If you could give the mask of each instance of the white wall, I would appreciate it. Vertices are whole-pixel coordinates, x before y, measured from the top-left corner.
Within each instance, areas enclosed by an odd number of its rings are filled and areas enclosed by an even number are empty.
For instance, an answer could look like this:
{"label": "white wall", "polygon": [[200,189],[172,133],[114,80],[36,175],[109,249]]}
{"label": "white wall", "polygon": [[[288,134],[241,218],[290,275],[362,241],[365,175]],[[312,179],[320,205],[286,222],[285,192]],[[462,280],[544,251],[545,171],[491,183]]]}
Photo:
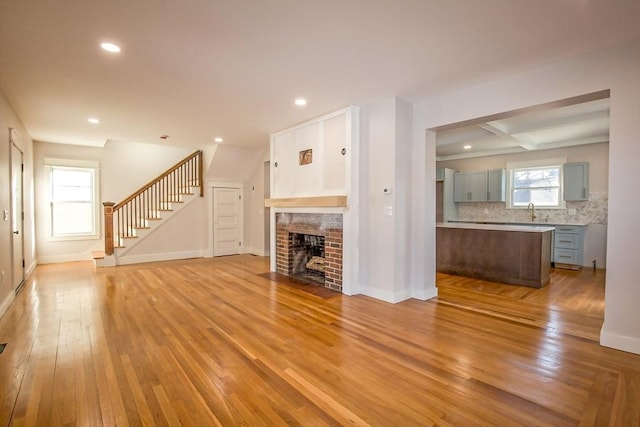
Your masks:
{"label": "white wall", "polygon": [[[415,180],[413,161],[415,154],[413,139],[413,106],[405,101],[393,97],[376,101],[361,107],[360,177],[359,252],[359,292],[390,302],[397,302],[413,297],[424,299],[434,296],[435,290],[427,290],[423,270],[424,262],[414,256],[416,250],[422,248],[419,235],[414,227],[414,209],[417,204],[424,204],[424,198],[415,193],[413,184]],[[418,168],[422,174],[425,169],[422,163]]]}
{"label": "white wall", "polygon": [[9,138],[9,128],[15,128],[14,143],[23,153],[24,172],[23,177],[23,190],[24,194],[23,207],[25,216],[23,225],[24,241],[24,253],[26,269],[25,276],[31,273],[35,267],[34,208],[33,159],[33,144],[32,140],[12,106],[0,90],[0,271],[4,272],[4,281],[0,276],[0,317],[4,314],[14,297],[12,274],[12,230],[10,217],[6,222],[1,214],[5,210],[11,213],[10,163],[11,145]]}
{"label": "white wall", "polygon": [[394,283],[395,267],[395,238],[394,217],[385,215],[385,209],[394,209],[394,201],[393,194],[384,194],[382,189],[394,187],[395,174],[395,98],[388,98],[360,107],[361,136],[359,153],[360,163],[360,198],[359,233],[360,239],[358,259],[360,264],[359,291],[370,296],[392,302],[396,300]]}
{"label": "white wall", "polygon": [[36,204],[36,240],[38,263],[64,262],[91,259],[91,251],[104,248],[102,232],[100,238],[91,240],[61,241],[51,241],[47,240],[48,200],[48,191],[44,165],[44,159],[49,158],[100,161],[100,201],[118,202],[193,152],[193,150],[181,147],[114,141],[110,141],[101,148],[39,142],[34,143],[35,190]]}
{"label": "white wall", "polygon": [[[610,139],[609,150],[609,220],[607,240],[607,262],[605,308],[605,319],[601,334],[601,344],[640,354],[640,317],[639,313],[640,287],[640,197],[636,197],[640,183],[637,167],[640,156],[640,41],[564,61],[499,80],[422,100],[414,111],[420,128],[427,129],[527,107],[607,89],[611,91]],[[434,144],[428,138],[426,145],[425,162],[429,179],[435,175]],[[416,212],[430,228],[436,226],[430,212]],[[416,132],[415,144],[425,144],[425,137]],[[430,181],[425,187],[427,196],[431,196]],[[425,276],[430,277],[436,272],[432,268]],[[429,257],[435,257],[434,251]]]}
{"label": "white wall", "polygon": [[269,243],[264,236],[269,234],[268,230],[269,224],[268,218],[264,204],[265,198],[265,194],[268,194],[269,180],[265,181],[268,175],[265,175],[265,167],[268,173],[269,164],[268,161],[269,155],[268,150],[265,150],[264,156],[254,169],[253,173],[244,186],[244,246],[246,252],[261,256],[265,256],[269,254]]}

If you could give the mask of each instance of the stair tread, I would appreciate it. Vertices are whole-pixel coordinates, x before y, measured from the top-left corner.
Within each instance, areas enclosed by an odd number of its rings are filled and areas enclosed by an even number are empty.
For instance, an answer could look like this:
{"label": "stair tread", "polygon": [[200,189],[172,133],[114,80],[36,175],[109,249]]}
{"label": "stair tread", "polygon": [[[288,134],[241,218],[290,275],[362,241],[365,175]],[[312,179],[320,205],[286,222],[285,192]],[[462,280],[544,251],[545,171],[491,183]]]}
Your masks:
{"label": "stair tread", "polygon": [[92,254],[92,258],[95,259],[104,259],[105,257],[105,252],[103,251],[93,251]]}

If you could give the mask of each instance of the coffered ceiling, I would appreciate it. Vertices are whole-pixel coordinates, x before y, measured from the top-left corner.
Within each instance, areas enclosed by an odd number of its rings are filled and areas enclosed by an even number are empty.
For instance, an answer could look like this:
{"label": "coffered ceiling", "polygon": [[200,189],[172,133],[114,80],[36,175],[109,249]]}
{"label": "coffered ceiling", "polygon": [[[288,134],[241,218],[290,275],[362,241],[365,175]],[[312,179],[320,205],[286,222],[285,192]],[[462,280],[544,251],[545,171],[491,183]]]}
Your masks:
{"label": "coffered ceiling", "polygon": [[554,148],[603,142],[609,142],[609,97],[600,98],[603,94],[597,94],[597,99],[574,103],[571,101],[514,112],[506,113],[496,117],[475,121],[471,124],[462,124],[458,126],[450,126],[437,132],[436,153],[438,160],[447,160]]}
{"label": "coffered ceiling", "polygon": [[[458,1],[425,0],[331,1],[261,0],[221,1],[0,0],[0,87],[34,139],[51,142],[102,146],[107,140],[143,142],[201,147],[221,136],[227,144],[267,147],[268,134],[350,104],[365,103],[376,98],[397,96],[410,100],[468,85],[478,84],[553,62],[640,38],[640,3],[636,0],[591,1],[587,0],[543,1],[466,0]],[[519,149],[553,143],[581,119],[589,123],[569,139],[591,138],[604,129],[604,111],[595,107],[594,111],[568,113],[573,118],[557,119],[548,115],[537,118],[494,120],[447,136],[440,155],[454,155],[457,142],[483,139],[488,147]],[[119,55],[100,50],[98,45],[106,40],[121,46]],[[309,103],[303,107],[294,106],[294,98],[305,97]],[[565,120],[561,127],[548,128],[554,120]],[[87,121],[90,117],[100,119],[98,125]]]}

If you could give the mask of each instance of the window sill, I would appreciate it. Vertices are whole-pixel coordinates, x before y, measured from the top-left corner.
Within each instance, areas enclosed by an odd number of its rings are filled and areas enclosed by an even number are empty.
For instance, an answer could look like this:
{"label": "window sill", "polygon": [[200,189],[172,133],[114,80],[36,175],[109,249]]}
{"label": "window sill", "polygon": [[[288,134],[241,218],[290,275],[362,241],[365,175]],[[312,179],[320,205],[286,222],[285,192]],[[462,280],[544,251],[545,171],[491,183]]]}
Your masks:
{"label": "window sill", "polygon": [[102,237],[99,235],[71,235],[69,236],[53,236],[47,237],[47,241],[52,242],[58,242],[75,241],[94,240],[98,240]]}

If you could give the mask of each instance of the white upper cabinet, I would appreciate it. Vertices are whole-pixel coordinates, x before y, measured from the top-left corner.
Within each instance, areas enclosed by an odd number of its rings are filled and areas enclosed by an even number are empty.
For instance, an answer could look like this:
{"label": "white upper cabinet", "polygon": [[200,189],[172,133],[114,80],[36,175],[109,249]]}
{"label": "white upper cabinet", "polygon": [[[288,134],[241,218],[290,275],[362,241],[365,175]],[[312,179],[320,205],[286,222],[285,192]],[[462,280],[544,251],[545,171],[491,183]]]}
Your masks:
{"label": "white upper cabinet", "polygon": [[346,190],[347,155],[347,132],[346,113],[329,119],[324,122],[323,151],[324,156],[323,161],[324,165],[323,170],[323,188],[327,191],[332,191],[338,194],[343,194]]}
{"label": "white upper cabinet", "polygon": [[[295,133],[291,133],[281,134],[274,138],[271,151],[271,164],[273,181],[278,192],[284,194],[292,194],[296,192],[295,179],[295,174],[296,158],[291,154],[295,152],[296,146]],[[272,195],[275,197],[281,197],[276,193],[274,195],[272,187]]]}
{"label": "white upper cabinet", "polygon": [[351,164],[351,153],[354,149],[357,132],[355,128],[357,108],[349,107],[271,135],[271,160],[272,174],[271,197],[276,198],[321,196],[326,195],[348,195],[350,190]]}
{"label": "white upper cabinet", "polygon": [[321,123],[314,123],[298,129],[294,132],[295,136],[295,149],[293,153],[286,154],[294,160],[291,173],[294,175],[296,189],[293,194],[302,192],[317,193],[322,190],[322,181],[321,168],[322,160],[321,137]]}

